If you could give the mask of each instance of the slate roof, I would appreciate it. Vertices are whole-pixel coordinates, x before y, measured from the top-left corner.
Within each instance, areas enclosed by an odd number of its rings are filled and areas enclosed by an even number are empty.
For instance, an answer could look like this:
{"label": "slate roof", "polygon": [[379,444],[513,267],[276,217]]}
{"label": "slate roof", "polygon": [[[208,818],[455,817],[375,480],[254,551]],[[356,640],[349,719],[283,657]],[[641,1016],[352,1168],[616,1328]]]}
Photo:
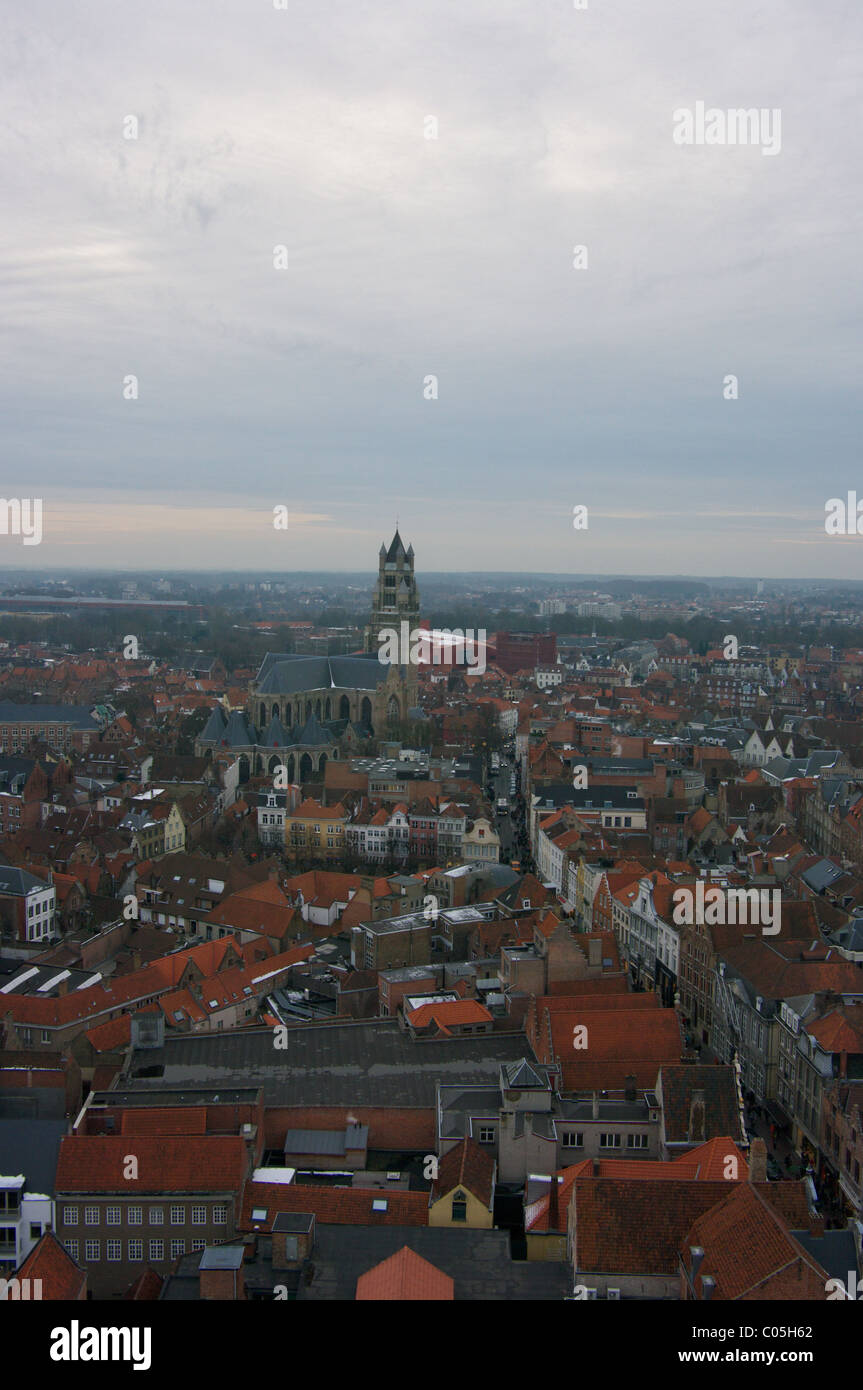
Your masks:
{"label": "slate roof", "polygon": [[227,726],[221,706],[217,704],[213,708],[205,725],[197,739],[202,743],[220,741]]}
{"label": "slate roof", "polygon": [[25,1190],[53,1195],[57,1160],[61,1140],[68,1130],[67,1119],[7,1117],[0,1118],[0,1175],[11,1176],[23,1173],[27,1178]]}
{"label": "slate roof", "polygon": [[396,562],[399,553],[406,554],[398,529],[397,528],[386,555],[386,561],[390,563]]}
{"label": "slate roof", "polygon": [[522,1058],[518,1061],[501,1067],[501,1087],[508,1089],[517,1089],[536,1088],[544,1091],[548,1090],[548,1081],[547,1076],[542,1075],[535,1070],[526,1059]]}
{"label": "slate roof", "polygon": [[23,896],[32,891],[44,890],[50,887],[49,883],[18,867],[7,864],[0,863],[0,891],[7,893]]}
{"label": "slate roof", "polygon": [[264,735],[262,742],[264,747],[281,747],[286,745],[289,741],[288,737],[278,716],[276,714],[271,720]]}
{"label": "slate roof", "polygon": [[300,733],[292,740],[287,740],[293,746],[315,746],[328,745],[335,742],[335,738],[326,726],[320,723],[313,712],[309,717]]}
{"label": "slate roof", "polygon": [[387,666],[375,657],[332,656],[328,657],[277,653],[267,653],[258,672],[255,688],[255,695],[289,694],[324,689],[365,689],[373,691],[386,679]]}
{"label": "slate roof", "polygon": [[91,715],[89,707],[69,704],[19,704],[8,701],[0,701],[0,723],[16,724],[29,722],[65,724],[70,724],[77,729],[97,731],[101,727],[100,722]]}
{"label": "slate roof", "polygon": [[252,746],[256,743],[256,736],[251,732],[241,711],[235,710],[231,715],[219,742],[227,743],[231,748]]}

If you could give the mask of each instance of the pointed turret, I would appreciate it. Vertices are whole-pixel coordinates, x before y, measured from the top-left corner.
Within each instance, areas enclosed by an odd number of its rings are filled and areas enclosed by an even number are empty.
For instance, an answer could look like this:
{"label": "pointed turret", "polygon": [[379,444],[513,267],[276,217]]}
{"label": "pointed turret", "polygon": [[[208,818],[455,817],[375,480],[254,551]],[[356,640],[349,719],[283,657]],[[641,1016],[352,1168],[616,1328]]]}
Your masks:
{"label": "pointed turret", "polygon": [[213,708],[205,725],[198,737],[198,742],[203,745],[215,744],[221,741],[226,727],[226,722],[220,705],[216,704]]}

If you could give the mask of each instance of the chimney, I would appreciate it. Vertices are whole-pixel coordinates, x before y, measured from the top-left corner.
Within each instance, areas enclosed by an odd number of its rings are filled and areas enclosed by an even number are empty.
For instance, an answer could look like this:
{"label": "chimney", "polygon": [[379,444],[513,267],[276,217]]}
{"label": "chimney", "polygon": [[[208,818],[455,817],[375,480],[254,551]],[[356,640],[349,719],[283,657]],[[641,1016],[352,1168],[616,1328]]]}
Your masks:
{"label": "chimney", "polygon": [[690,1141],[700,1143],[706,1140],[705,1094],[703,1088],[694,1088],[691,1094],[688,1137]]}
{"label": "chimney", "polygon": [[200,1299],[204,1301],[246,1301],[243,1266],[244,1246],[225,1247],[210,1247],[203,1252],[199,1268]]}
{"label": "chimney", "polygon": [[625,1100],[628,1102],[634,1102],[637,1096],[636,1087],[636,1079],[635,1075],[630,1073],[625,1077]]}
{"label": "chimney", "polygon": [[702,1278],[702,1296],[704,1301],[709,1301],[712,1297],[715,1287],[715,1279],[709,1275]]}
{"label": "chimney", "polygon": [[601,969],[602,963],[602,943],[599,938],[591,936],[588,941],[588,963],[591,968],[597,968]]}
{"label": "chimney", "polygon": [[549,1231],[558,1231],[560,1227],[558,1180],[556,1173],[552,1173],[549,1196],[548,1219],[548,1227]]}
{"label": "chimney", "polygon": [[595,1090],[592,1094],[592,1117],[595,1121],[599,1119],[599,1098],[598,1094]]}
{"label": "chimney", "polygon": [[691,1260],[691,1281],[694,1287],[695,1280],[704,1257],[704,1251],[703,1247],[697,1246],[693,1247],[689,1247]]}
{"label": "chimney", "polygon": [[765,1142],[762,1138],[757,1137],[752,1140],[750,1148],[749,1167],[749,1183],[762,1183],[767,1181],[767,1150]]}

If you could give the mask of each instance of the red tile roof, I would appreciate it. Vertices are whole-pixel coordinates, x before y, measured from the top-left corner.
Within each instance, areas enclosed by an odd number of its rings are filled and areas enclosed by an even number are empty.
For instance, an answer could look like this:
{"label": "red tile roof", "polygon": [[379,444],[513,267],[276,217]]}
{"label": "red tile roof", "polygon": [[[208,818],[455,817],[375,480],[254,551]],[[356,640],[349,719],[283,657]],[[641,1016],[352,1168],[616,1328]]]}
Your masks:
{"label": "red tile roof", "polygon": [[[247,1157],[245,1142],[240,1137],[171,1137],[118,1135],[114,1136],[66,1136],[61,1141],[56,1178],[56,1191],[61,1192],[159,1193],[184,1192],[218,1192],[239,1191],[247,1171]],[[131,1153],[137,1160],[138,1177],[126,1179],[127,1157]]]}
{"label": "red tile roof", "polygon": [[770,1283],[777,1280],[775,1298],[826,1299],[827,1272],[792,1236],[785,1222],[759,1190],[750,1183],[738,1184],[718,1203],[694,1222],[680,1244],[685,1252],[690,1245],[703,1247],[704,1255],[695,1280],[695,1293],[702,1298],[702,1280],[709,1275],[715,1280],[714,1298],[726,1300],[771,1298]]}
{"label": "red tile roof", "polygon": [[[244,1188],[239,1228],[248,1232],[258,1228],[269,1231],[276,1216],[281,1213],[314,1213],[318,1221],[326,1224],[424,1226],[428,1225],[428,1194],[424,1192],[353,1187],[335,1187],[259,1182],[249,1180]],[[259,1208],[267,1210],[267,1219],[252,1220],[252,1211]],[[387,1200],[386,1211],[374,1211],[373,1202]]]}
{"label": "red tile roof", "polygon": [[425,1301],[450,1301],[454,1299],[454,1280],[417,1254],[405,1245],[399,1252],[380,1263],[357,1280],[356,1301],[384,1300]]}
{"label": "red tile roof", "polygon": [[423,1028],[434,1022],[443,1027],[453,1027],[478,1023],[490,1023],[494,1020],[487,1008],[475,1000],[462,1000],[458,1001],[441,1001],[419,1005],[405,1016],[412,1027]]}
{"label": "red tile roof", "polygon": [[86,1273],[77,1266],[50,1230],[46,1231],[19,1268],[16,1275],[17,1279],[42,1280],[41,1296],[43,1300],[60,1301],[75,1301],[81,1298],[86,1289]]}
{"label": "red tile roof", "polygon": [[496,1163],[492,1155],[473,1140],[466,1138],[449,1150],[439,1161],[438,1176],[432,1186],[432,1200],[437,1201],[456,1188],[464,1187],[485,1206],[491,1211],[493,1200]]}

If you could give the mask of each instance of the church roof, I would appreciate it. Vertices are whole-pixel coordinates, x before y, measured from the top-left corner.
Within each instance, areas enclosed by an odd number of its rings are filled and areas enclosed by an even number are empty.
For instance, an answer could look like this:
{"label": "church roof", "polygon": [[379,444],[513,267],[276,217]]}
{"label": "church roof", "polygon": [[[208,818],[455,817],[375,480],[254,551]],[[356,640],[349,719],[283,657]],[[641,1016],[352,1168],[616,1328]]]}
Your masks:
{"label": "church roof", "polygon": [[252,746],[256,741],[255,735],[251,732],[241,711],[235,710],[231,715],[219,742],[226,743],[230,748]]}
{"label": "church roof", "polygon": [[397,528],[386,557],[387,562],[395,562],[400,554],[404,556],[405,552],[404,547],[400,537],[398,529]]}
{"label": "church roof", "polygon": [[199,741],[203,743],[220,741],[227,725],[220,705],[216,704],[213,708],[205,725],[199,736]]}
{"label": "church roof", "polygon": [[277,714],[271,720],[263,739],[263,745],[266,747],[283,747],[289,743],[289,739]]}
{"label": "church roof", "polygon": [[386,678],[387,666],[381,663],[376,656],[308,656],[278,653],[266,653],[258,673],[255,691],[256,695],[289,694],[322,689],[364,689],[374,691]]}
{"label": "church roof", "polygon": [[320,723],[313,712],[309,717],[299,735],[295,737],[291,746],[319,746],[336,742],[328,728]]}

